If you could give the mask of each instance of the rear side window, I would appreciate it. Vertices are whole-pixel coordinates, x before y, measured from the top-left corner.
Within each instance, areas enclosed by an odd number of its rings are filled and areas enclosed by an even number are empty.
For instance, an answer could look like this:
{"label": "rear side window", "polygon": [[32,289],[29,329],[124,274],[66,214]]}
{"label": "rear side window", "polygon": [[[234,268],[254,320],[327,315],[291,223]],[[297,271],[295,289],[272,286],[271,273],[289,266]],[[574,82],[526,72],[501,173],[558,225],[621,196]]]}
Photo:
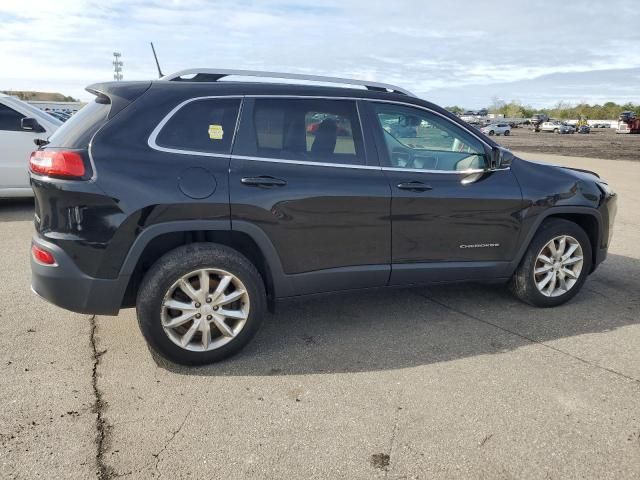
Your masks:
{"label": "rear side window", "polygon": [[54,133],[49,139],[49,146],[78,149],[87,148],[93,136],[107,121],[111,105],[107,103],[99,103],[92,101],[83,107],[60,127]]}
{"label": "rear side window", "polygon": [[156,144],[161,147],[194,152],[217,153],[230,153],[240,104],[240,98],[217,98],[215,99],[204,99],[191,101],[178,110],[163,127],[156,138]]}
{"label": "rear side window", "polygon": [[293,99],[268,98],[255,100],[253,123],[255,134],[255,150],[249,154],[263,157],[296,160],[346,164],[364,164],[365,160],[357,110],[354,101],[341,100]]}
{"label": "rear side window", "polygon": [[22,131],[21,124],[21,120],[25,116],[7,106],[1,103],[0,104],[0,130],[5,131]]}

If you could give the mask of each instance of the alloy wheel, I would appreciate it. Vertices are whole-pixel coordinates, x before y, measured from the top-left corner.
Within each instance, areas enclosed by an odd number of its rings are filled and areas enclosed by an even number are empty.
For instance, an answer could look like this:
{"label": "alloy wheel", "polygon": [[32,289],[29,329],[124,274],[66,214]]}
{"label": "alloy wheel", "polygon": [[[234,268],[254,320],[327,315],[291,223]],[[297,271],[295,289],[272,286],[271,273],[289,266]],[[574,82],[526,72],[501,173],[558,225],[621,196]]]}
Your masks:
{"label": "alloy wheel", "polygon": [[192,351],[208,351],[217,349],[233,340],[241,331],[247,322],[250,306],[249,296],[246,288],[239,278],[224,270],[208,268],[190,272],[174,282],[165,295],[161,307],[161,320],[164,331],[172,342],[184,349]]}
{"label": "alloy wheel", "polygon": [[539,292],[548,297],[556,297],[565,294],[578,282],[583,266],[583,252],[579,242],[573,237],[566,235],[561,235],[550,240],[541,250],[537,256],[534,267],[534,281]]}

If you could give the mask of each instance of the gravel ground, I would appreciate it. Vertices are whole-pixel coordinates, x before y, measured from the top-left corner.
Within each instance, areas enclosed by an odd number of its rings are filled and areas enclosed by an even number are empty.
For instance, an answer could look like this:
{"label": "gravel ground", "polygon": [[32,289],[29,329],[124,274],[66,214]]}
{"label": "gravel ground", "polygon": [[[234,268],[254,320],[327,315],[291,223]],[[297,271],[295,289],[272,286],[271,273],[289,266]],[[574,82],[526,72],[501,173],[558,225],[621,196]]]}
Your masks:
{"label": "gravel ground", "polygon": [[614,129],[592,129],[590,134],[571,134],[535,133],[532,129],[524,128],[513,129],[510,136],[498,136],[493,138],[499,143],[512,150],[530,153],[545,153],[578,157],[588,157],[615,160],[621,160],[640,161],[640,135],[616,134]]}
{"label": "gravel ground", "polygon": [[32,228],[32,203],[0,203],[0,236],[2,240],[0,317],[0,478],[101,478],[354,479],[559,478],[638,479],[640,469],[640,217],[638,212],[640,163],[522,154],[530,157],[600,171],[621,196],[613,244],[607,261],[589,278],[582,292],[569,304],[545,311],[519,303],[499,286],[464,285],[333,296],[288,303],[267,319],[254,341],[237,357],[213,366],[187,369],[162,362],[148,352],[131,309],[114,318],[77,315],[53,307],[29,292],[28,250]]}

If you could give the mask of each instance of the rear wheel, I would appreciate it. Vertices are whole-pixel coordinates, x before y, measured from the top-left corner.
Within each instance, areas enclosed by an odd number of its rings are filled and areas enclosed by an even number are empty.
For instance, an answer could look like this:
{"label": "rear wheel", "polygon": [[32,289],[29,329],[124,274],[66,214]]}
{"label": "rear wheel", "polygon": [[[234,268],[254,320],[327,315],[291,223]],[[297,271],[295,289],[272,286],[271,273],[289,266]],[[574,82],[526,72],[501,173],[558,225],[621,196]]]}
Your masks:
{"label": "rear wheel", "polygon": [[573,222],[561,219],[551,219],[544,222],[532,241],[520,265],[512,277],[511,289],[518,298],[525,302],[535,306],[546,307],[556,306],[565,303],[578,293],[591,269],[592,260],[592,250],[589,238],[582,228]]}
{"label": "rear wheel", "polygon": [[200,243],[179,247],[160,258],[147,273],[139,290],[136,305],[140,328],[151,348],[167,359],[179,364],[194,365],[212,363],[234,354],[248,343],[259,327],[265,312],[266,296],[261,276],[249,260],[231,248],[220,245]]}
{"label": "rear wheel", "polygon": [[559,133],[559,128],[558,130],[557,128],[552,131],[555,133]]}
{"label": "rear wheel", "polygon": [[494,130],[490,130],[489,133],[490,136],[493,136],[495,134]]}

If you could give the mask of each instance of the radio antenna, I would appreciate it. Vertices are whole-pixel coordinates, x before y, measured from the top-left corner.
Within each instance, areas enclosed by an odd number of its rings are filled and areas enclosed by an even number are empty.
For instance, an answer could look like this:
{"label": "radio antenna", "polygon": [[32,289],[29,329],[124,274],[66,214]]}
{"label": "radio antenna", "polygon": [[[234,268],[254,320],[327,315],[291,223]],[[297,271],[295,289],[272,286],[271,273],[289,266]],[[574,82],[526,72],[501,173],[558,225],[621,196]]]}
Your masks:
{"label": "radio antenna", "polygon": [[156,53],[153,43],[154,42],[150,42],[150,43],[155,61],[157,68],[159,76],[159,78],[162,78],[163,76]]}

